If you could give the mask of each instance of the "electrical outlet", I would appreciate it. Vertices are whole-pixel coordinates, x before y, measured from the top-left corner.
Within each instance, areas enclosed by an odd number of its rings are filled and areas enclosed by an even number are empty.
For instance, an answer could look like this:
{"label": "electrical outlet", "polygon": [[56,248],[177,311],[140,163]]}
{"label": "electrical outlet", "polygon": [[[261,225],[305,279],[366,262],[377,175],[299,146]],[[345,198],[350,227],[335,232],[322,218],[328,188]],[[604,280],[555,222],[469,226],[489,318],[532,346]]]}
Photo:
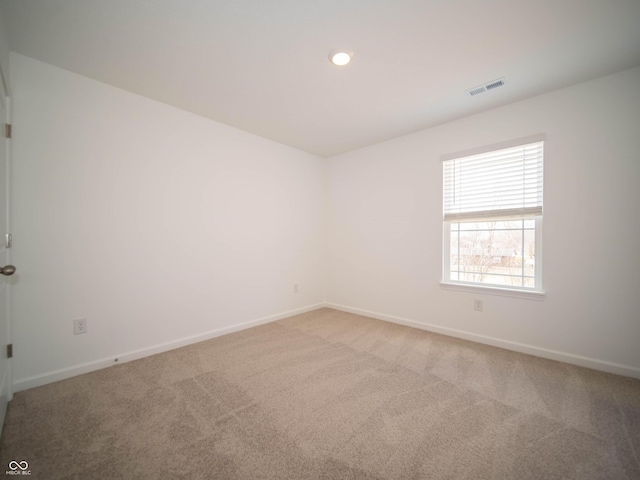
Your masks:
{"label": "electrical outlet", "polygon": [[88,324],[87,323],[87,319],[77,319],[73,321],[74,331],[74,335],[82,334],[87,333]]}
{"label": "electrical outlet", "polygon": [[483,310],[483,301],[481,300],[476,300],[478,299],[474,300],[474,310],[477,311],[482,312]]}
{"label": "electrical outlet", "polygon": [[299,283],[298,285],[297,283],[293,285],[293,292],[295,293],[299,293]]}

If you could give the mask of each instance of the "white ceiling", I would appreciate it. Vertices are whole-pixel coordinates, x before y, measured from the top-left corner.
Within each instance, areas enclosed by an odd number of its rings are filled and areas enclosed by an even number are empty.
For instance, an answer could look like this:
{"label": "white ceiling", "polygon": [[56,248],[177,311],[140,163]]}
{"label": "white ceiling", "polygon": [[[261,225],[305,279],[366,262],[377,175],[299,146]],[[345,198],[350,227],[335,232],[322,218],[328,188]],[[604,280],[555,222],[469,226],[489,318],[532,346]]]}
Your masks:
{"label": "white ceiling", "polygon": [[[11,50],[121,88],[321,156],[331,156],[574,83],[640,65],[640,0],[148,0],[0,0]],[[338,47],[354,51],[353,63],[345,68],[329,64],[328,53]],[[474,97],[467,96],[464,91],[502,76],[506,77],[506,86]]]}

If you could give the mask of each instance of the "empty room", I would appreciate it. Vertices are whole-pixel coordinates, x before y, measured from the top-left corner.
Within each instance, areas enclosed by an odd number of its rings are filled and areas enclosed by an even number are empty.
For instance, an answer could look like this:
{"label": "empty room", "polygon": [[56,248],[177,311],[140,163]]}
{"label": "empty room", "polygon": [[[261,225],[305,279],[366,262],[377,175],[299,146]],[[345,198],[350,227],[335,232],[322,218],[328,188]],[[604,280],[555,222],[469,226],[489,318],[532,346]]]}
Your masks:
{"label": "empty room", "polygon": [[0,0],[0,428],[0,476],[48,479],[639,479],[640,467],[640,0]]}

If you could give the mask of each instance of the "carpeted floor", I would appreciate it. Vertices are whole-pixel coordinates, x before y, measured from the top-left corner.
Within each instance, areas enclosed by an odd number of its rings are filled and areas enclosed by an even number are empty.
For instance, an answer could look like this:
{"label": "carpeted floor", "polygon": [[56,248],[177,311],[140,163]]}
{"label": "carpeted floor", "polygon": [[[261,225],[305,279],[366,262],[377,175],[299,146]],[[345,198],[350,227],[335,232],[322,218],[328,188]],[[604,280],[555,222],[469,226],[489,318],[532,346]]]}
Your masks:
{"label": "carpeted floor", "polygon": [[640,381],[498,349],[329,309],[323,309],[16,394],[9,407],[0,446],[1,471],[11,460],[28,462],[32,478],[125,479],[537,479],[640,479]]}

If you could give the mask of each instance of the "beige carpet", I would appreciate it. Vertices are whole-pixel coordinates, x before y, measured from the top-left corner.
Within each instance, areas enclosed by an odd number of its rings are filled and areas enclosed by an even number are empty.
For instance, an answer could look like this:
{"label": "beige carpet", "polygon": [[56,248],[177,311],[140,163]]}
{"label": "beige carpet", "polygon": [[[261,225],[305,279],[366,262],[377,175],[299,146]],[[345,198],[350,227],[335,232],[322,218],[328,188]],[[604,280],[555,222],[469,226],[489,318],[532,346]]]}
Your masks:
{"label": "beige carpet", "polygon": [[9,407],[1,442],[0,473],[4,473],[10,461],[28,461],[32,478],[135,479],[640,479],[640,381],[603,373],[420,331],[330,309],[323,309],[169,352],[16,394]]}

